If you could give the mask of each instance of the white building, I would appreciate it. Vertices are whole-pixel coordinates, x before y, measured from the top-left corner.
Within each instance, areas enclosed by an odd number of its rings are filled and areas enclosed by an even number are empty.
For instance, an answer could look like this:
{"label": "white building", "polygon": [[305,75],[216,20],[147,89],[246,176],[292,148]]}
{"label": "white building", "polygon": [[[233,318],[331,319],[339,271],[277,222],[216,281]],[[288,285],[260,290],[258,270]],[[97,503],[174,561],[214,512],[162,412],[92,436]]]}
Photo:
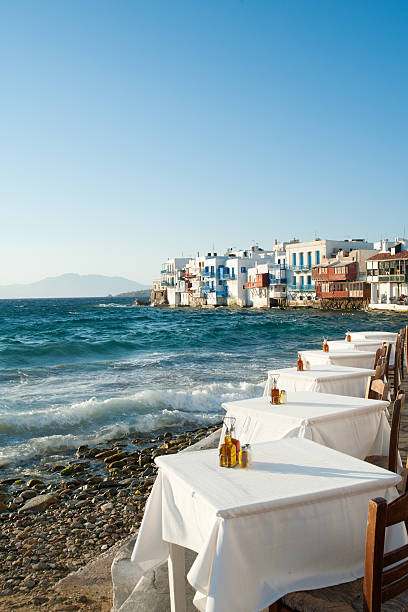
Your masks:
{"label": "white building", "polygon": [[170,258],[162,265],[160,283],[156,290],[160,290],[167,289],[167,298],[169,306],[176,306],[180,305],[180,295],[183,286],[179,282],[183,280],[182,276],[186,265],[190,259],[182,257],[183,258]]}
{"label": "white building", "polygon": [[328,259],[335,257],[339,250],[348,251],[364,249],[364,250],[373,249],[373,244],[367,242],[363,239],[356,239],[340,241],[315,239],[307,242],[300,242],[295,239],[286,245],[286,261],[288,281],[288,300],[298,301],[315,299],[315,284],[312,278],[312,268],[321,264],[323,258]]}
{"label": "white building", "polygon": [[286,271],[285,262],[277,263],[270,261],[265,263],[258,263],[253,267],[249,268],[248,273],[248,281],[245,285],[245,289],[247,293],[247,304],[256,308],[276,306],[280,305],[286,301]]}
{"label": "white building", "polygon": [[396,243],[391,246],[389,251],[379,253],[370,258],[367,262],[367,280],[371,285],[371,305],[383,304],[408,305],[408,250],[403,250],[406,245],[406,241]]}

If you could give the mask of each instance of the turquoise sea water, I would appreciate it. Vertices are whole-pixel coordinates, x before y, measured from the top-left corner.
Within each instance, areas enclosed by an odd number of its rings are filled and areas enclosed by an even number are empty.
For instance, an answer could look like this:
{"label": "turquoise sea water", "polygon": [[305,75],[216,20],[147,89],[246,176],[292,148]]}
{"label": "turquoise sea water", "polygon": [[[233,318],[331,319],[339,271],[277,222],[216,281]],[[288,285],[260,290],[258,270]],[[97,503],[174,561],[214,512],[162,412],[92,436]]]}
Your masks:
{"label": "turquoise sea water", "polygon": [[393,331],[406,324],[407,316],[381,313],[327,313],[311,310],[274,310],[266,311],[221,309],[213,310],[175,310],[146,307],[131,307],[131,299],[88,299],[0,300],[0,465],[5,470],[32,460],[62,452],[68,452],[82,444],[92,444],[129,435],[166,430],[178,431],[220,421],[221,403],[232,399],[261,395],[268,368],[295,365],[297,349],[318,348],[324,334],[333,339],[343,337],[346,330],[380,329]]}

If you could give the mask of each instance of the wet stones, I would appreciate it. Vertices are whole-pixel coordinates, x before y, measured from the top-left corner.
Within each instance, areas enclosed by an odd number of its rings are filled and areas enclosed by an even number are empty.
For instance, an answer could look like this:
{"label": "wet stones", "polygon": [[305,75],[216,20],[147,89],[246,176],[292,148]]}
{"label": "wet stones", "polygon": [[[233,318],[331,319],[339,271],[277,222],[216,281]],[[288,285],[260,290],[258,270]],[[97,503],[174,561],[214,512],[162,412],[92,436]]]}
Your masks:
{"label": "wet stones", "polygon": [[54,495],[50,494],[40,495],[36,496],[25,503],[23,507],[18,510],[19,513],[30,512],[41,512],[45,510],[50,505],[58,502],[58,498]]}

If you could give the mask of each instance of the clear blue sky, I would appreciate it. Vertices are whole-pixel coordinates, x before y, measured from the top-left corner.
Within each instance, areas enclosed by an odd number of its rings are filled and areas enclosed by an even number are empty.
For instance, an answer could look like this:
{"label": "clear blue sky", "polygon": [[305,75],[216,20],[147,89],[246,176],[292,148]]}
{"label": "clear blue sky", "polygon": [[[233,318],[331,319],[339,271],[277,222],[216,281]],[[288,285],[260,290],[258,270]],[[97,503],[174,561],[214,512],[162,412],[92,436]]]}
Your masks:
{"label": "clear blue sky", "polygon": [[275,238],[311,239],[316,233],[323,238],[365,237],[372,239],[400,234],[408,220],[408,2],[404,0],[281,0],[166,0],[113,0],[17,1],[0,3],[0,200],[1,204],[0,283],[27,282],[66,272],[119,274],[148,284],[167,256],[225,249],[230,246],[245,246],[253,240],[268,248]]}

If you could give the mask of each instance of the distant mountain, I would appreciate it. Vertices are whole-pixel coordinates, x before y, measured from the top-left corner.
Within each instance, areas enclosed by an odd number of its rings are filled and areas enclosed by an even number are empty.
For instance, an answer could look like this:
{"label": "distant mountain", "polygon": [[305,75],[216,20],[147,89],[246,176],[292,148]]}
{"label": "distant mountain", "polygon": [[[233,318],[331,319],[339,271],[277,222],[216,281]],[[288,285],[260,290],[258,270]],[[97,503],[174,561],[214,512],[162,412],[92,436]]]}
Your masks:
{"label": "distant mountain", "polygon": [[147,289],[145,289],[136,291],[132,291],[124,292],[113,296],[116,297],[120,297],[139,298],[144,298],[149,299],[151,294],[151,288]]}
{"label": "distant mountain", "polygon": [[42,298],[75,297],[102,297],[132,291],[136,291],[146,289],[146,285],[121,277],[113,277],[101,275],[89,275],[71,274],[69,273],[54,277],[49,277],[33,283],[27,284],[17,284],[0,286],[0,298]]}

